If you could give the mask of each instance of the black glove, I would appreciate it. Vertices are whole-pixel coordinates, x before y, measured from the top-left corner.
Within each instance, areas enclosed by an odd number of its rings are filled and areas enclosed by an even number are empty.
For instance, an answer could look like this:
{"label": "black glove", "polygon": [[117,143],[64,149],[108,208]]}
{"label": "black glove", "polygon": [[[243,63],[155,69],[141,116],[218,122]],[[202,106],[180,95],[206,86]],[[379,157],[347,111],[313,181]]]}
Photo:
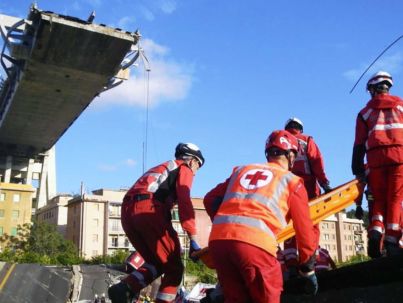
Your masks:
{"label": "black glove", "polygon": [[364,218],[363,217],[364,213],[362,208],[361,205],[358,205],[356,208],[355,213],[355,217],[360,220]]}
{"label": "black glove", "polygon": [[189,257],[193,262],[197,262],[199,259],[198,257],[192,256],[194,252],[199,251],[201,249],[200,247],[195,240],[190,240]]}
{"label": "black glove", "polygon": [[302,276],[305,281],[304,289],[305,293],[312,295],[314,295],[317,293],[318,289],[318,283],[316,275],[314,271],[310,271],[312,272],[305,273],[301,273]]}
{"label": "black glove", "polygon": [[299,275],[298,271],[298,267],[296,266],[289,266],[288,269],[288,278],[290,279],[297,278]]}
{"label": "black glove", "polygon": [[329,184],[329,182],[321,184],[322,190],[323,188],[324,193],[328,193],[328,192],[332,191],[332,189]]}

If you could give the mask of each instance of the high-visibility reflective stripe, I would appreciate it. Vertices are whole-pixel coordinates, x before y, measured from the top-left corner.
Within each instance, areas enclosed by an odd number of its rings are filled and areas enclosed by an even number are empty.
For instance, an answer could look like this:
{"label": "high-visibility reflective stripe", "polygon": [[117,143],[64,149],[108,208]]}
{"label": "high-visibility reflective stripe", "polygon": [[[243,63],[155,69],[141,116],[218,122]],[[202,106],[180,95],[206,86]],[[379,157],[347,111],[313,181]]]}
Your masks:
{"label": "high-visibility reflective stripe", "polygon": [[403,112],[403,107],[399,105],[398,104],[397,109],[401,112]]}
{"label": "high-visibility reflective stripe", "polygon": [[176,296],[176,294],[172,294],[168,293],[158,292],[156,298],[157,299],[166,301],[170,302],[174,300]]}
{"label": "high-visibility reflective stripe", "polygon": [[177,163],[173,160],[171,160],[167,162],[167,167],[162,173],[158,173],[152,172],[145,175],[146,176],[151,176],[157,179],[153,182],[151,182],[148,186],[147,190],[152,193],[155,193],[158,189],[161,184],[168,178],[169,173],[178,167]]}
{"label": "high-visibility reflective stripe", "polygon": [[315,268],[318,269],[329,269],[329,265],[315,265]]}
{"label": "high-visibility reflective stripe", "polygon": [[156,268],[154,265],[148,263],[144,263],[141,267],[142,267],[146,268],[150,273],[151,271],[152,277],[153,280],[157,278],[159,276]]}
{"label": "high-visibility reflective stripe", "polygon": [[275,236],[271,229],[261,220],[259,219],[252,218],[240,216],[227,215],[225,216],[216,216],[214,219],[213,224],[223,224],[227,223],[236,224],[246,225],[252,227],[257,228],[268,234],[270,236],[274,238],[275,238]]}
{"label": "high-visibility reflective stripe", "polygon": [[145,279],[142,273],[141,273],[136,270],[132,272],[131,275],[134,276],[134,277],[139,283],[143,288],[147,285],[145,281]]}
{"label": "high-visibility reflective stripe", "polygon": [[374,226],[370,228],[369,231],[370,231],[374,230],[379,232],[382,233],[384,232],[384,229],[382,227],[376,226]]}
{"label": "high-visibility reflective stripe", "polygon": [[368,137],[373,131],[382,130],[401,129],[403,129],[403,123],[391,123],[389,124],[376,124],[368,133]]}
{"label": "high-visibility reflective stripe", "polygon": [[302,155],[299,151],[295,160],[296,161],[303,161],[304,166],[304,170],[306,174],[311,174],[311,171],[307,154],[308,143],[305,141],[299,138],[298,137],[298,141],[300,145],[302,150],[303,150],[303,154]]}
{"label": "high-visibility reflective stripe", "polygon": [[373,215],[372,218],[371,222],[372,220],[372,222],[376,221],[380,221],[383,222],[383,216],[381,215]]}
{"label": "high-visibility reflective stripe", "polygon": [[373,111],[372,109],[368,109],[366,113],[362,114],[363,119],[366,121],[367,120],[369,116]]}
{"label": "high-visibility reflective stripe", "polygon": [[389,223],[389,225],[388,223],[386,229],[393,230],[398,230],[400,229],[400,225],[398,224],[393,223]]}
{"label": "high-visibility reflective stripe", "polygon": [[385,236],[385,241],[392,243],[398,243],[398,239],[396,237],[388,235]]}
{"label": "high-visibility reflective stripe", "polygon": [[[281,212],[279,205],[277,204],[278,198],[273,197],[272,199],[269,199],[259,194],[255,194],[255,193],[248,194],[236,192],[237,193],[228,193],[225,197],[226,200],[231,199],[248,199],[256,201],[261,204],[273,211],[274,215],[278,218],[282,226],[285,227],[287,224],[285,218]],[[226,201],[222,202],[225,203]]]}
{"label": "high-visibility reflective stripe", "polygon": [[[266,198],[264,195],[252,193],[248,194],[236,192],[227,192],[222,203],[223,204],[230,199],[251,199],[256,201],[264,205],[271,210],[278,219],[283,227],[287,226],[286,219],[282,213],[278,203],[281,197],[288,186],[288,184],[292,179],[294,177],[292,173],[288,173],[279,180],[279,183],[274,190],[273,196],[270,198]],[[239,167],[241,168],[237,169],[230,181],[228,188],[231,189],[233,184],[238,178],[239,174],[243,167]],[[268,167],[260,166],[263,169],[268,169]]]}

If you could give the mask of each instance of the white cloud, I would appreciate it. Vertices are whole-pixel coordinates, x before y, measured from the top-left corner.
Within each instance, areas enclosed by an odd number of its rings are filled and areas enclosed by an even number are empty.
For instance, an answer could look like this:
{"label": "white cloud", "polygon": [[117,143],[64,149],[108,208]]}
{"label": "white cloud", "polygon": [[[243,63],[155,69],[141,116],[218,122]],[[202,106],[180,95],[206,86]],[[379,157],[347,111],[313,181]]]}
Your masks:
{"label": "white cloud", "polygon": [[128,158],[130,159],[128,159],[124,162],[126,162],[126,165],[131,167],[137,165],[137,162],[135,160]]}
{"label": "white cloud", "polygon": [[[364,79],[369,77],[376,72],[380,70],[386,71],[392,74],[400,73],[402,69],[403,57],[401,51],[396,53],[388,56],[384,56],[377,60],[374,64],[369,70],[363,77]],[[372,62],[363,64],[358,68],[349,70],[344,73],[344,77],[353,82],[357,81],[362,74],[368,67],[371,63]]]}
{"label": "white cloud", "polygon": [[[192,83],[193,65],[180,63],[168,58],[169,50],[167,47],[159,45],[152,40],[146,39],[142,42],[142,46],[149,61],[151,70],[149,74],[149,106],[154,107],[163,102],[176,102],[186,98],[191,87]],[[147,99],[147,75],[140,59],[138,59],[139,67],[132,68],[130,78],[119,86],[108,91],[100,95],[100,99],[96,104],[100,105],[121,104],[133,106],[145,107]]]}
{"label": "white cloud", "polygon": [[167,14],[169,14],[173,13],[176,9],[176,1],[172,0],[160,0],[159,2],[159,6],[162,11]]}
{"label": "white cloud", "polygon": [[151,21],[152,21],[156,18],[155,17],[152,11],[146,7],[144,6],[140,6],[140,10],[146,20]]}

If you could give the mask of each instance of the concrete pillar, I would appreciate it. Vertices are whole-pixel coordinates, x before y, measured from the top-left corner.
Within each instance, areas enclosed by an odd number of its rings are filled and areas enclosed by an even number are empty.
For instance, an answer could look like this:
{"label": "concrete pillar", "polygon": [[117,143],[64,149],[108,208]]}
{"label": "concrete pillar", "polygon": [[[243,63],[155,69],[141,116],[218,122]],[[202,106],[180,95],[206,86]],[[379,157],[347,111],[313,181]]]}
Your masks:
{"label": "concrete pillar", "polygon": [[345,261],[344,260],[345,253],[344,248],[345,243],[344,238],[344,225],[343,227],[344,222],[343,218],[343,214],[344,213],[340,212],[336,214],[337,221],[336,222],[336,230],[337,248],[337,257],[339,262]]}
{"label": "concrete pillar", "polygon": [[53,146],[48,152],[48,161],[47,182],[47,200],[49,200],[56,196],[56,164],[55,157],[56,159],[55,152],[55,146]]}
{"label": "concrete pillar", "polygon": [[11,179],[12,163],[12,156],[6,156],[5,170],[4,181],[6,183],[11,183]]}
{"label": "concrete pillar", "polygon": [[26,178],[25,180],[25,184],[32,185],[32,179],[33,171],[34,159],[28,159],[27,172]]}

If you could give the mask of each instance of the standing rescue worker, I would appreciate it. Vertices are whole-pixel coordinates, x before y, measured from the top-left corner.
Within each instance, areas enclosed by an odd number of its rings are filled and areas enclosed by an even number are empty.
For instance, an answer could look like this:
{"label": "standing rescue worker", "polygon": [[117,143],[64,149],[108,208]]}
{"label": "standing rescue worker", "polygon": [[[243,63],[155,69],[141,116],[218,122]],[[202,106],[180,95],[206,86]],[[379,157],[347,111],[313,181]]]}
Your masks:
{"label": "standing rescue worker", "polygon": [[119,283],[110,287],[108,291],[109,297],[113,303],[126,303],[128,299],[136,298],[141,290],[157,278],[163,275],[161,284],[155,302],[159,303],[174,302],[176,295],[177,289],[181,282],[184,269],[181,259],[181,248],[178,236],[171,223],[171,210],[177,202],[181,226],[190,239],[190,248],[189,255],[200,249],[196,241],[195,215],[190,195],[193,178],[197,170],[203,165],[205,160],[200,150],[194,143],[179,143],[175,151],[175,159],[161,164],[151,169],[138,179],[125,196],[123,202],[121,210],[121,220],[123,229],[132,244],[146,261],[139,269],[135,270]]}
{"label": "standing rescue worker", "polygon": [[233,171],[232,175],[223,183],[219,184],[204,197],[204,205],[213,223],[209,241],[209,249],[215,265],[226,303],[244,303],[248,302],[267,303],[279,302],[283,284],[282,273],[280,264],[276,257],[277,247],[276,235],[292,220],[296,232],[301,264],[300,268],[301,274],[305,277],[310,293],[317,293],[317,282],[314,270],[315,251],[317,244],[312,222],[309,215],[307,194],[302,179],[290,172],[298,151],[298,140],[287,131],[281,130],[272,133],[266,141],[265,152],[268,163],[260,164],[253,164],[237,167]]}
{"label": "standing rescue worker", "polygon": [[[304,180],[304,184],[308,194],[308,199],[311,200],[320,195],[319,184],[325,193],[327,193],[331,191],[328,178],[326,177],[323,158],[319,148],[312,137],[305,134],[303,134],[303,122],[299,119],[294,117],[287,120],[285,124],[285,129],[294,135],[298,139],[299,145],[299,152],[292,169],[292,172]],[[284,255],[291,279],[297,275],[296,268],[298,263],[297,246],[295,237],[293,237],[284,242]],[[319,238],[320,234],[319,226],[315,225],[317,237]]]}
{"label": "standing rescue worker", "polygon": [[381,257],[381,240],[384,232],[384,246],[388,256],[401,253],[399,242],[402,234],[401,227],[403,191],[403,102],[401,98],[390,95],[389,91],[393,84],[392,75],[383,71],[379,71],[371,77],[367,83],[367,89],[371,96],[371,100],[367,104],[359,113],[356,120],[356,127],[352,161],[352,172],[358,179],[365,180],[364,156],[366,155],[369,172],[367,180],[374,199],[368,232],[368,253],[371,258]]}

